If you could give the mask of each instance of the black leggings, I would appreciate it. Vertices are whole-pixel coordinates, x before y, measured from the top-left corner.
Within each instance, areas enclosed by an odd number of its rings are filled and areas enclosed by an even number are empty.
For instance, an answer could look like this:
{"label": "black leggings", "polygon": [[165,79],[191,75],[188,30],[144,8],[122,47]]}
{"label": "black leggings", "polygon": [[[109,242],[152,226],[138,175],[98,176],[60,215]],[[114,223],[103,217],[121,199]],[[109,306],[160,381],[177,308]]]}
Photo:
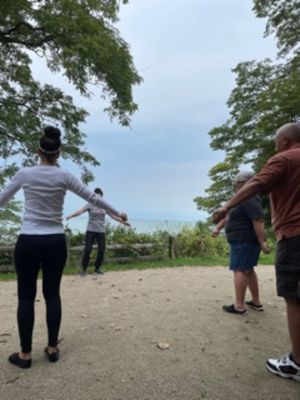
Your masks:
{"label": "black leggings", "polygon": [[57,344],[61,318],[60,282],[67,257],[67,252],[66,239],[64,234],[41,235],[29,235],[21,234],[18,238],[15,248],[14,258],[18,284],[18,303],[17,316],[21,348],[23,352],[31,352],[32,346],[32,335],[34,323],[34,304],[37,288],[37,278],[41,267],[43,274],[43,293],[46,304],[46,317],[48,332],[48,346],[55,347]]}
{"label": "black leggings", "polygon": [[95,262],[95,270],[99,270],[102,264],[104,259],[105,249],[105,234],[106,233],[98,232],[87,231],[85,237],[85,247],[82,262],[82,267],[84,271],[86,270],[89,264],[90,256],[93,246],[93,245],[96,240],[98,248],[97,255]]}

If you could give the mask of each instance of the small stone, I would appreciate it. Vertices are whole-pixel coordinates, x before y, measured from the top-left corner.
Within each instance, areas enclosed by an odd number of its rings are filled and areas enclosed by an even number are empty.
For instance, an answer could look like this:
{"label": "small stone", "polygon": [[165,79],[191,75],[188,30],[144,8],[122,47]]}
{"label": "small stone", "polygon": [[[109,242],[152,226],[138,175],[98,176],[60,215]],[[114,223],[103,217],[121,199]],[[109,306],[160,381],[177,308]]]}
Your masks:
{"label": "small stone", "polygon": [[162,343],[158,343],[157,346],[159,349],[164,350],[169,349],[170,347],[169,343],[163,342]]}

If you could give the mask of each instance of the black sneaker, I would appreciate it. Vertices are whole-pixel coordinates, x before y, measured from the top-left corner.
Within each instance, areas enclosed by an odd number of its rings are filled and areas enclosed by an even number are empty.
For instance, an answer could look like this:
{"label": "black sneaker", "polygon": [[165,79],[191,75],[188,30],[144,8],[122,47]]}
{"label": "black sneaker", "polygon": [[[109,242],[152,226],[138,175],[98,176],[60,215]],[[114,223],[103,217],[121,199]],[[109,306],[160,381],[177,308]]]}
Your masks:
{"label": "black sneaker", "polygon": [[228,313],[237,314],[242,315],[247,313],[247,310],[246,309],[242,310],[237,310],[234,305],[234,304],[230,305],[225,305],[223,306],[223,310]]}
{"label": "black sneaker", "polygon": [[300,382],[300,366],[295,363],[291,358],[291,354],[287,354],[277,359],[268,359],[266,364],[266,368],[272,373],[281,377],[289,379],[293,379]]}
{"label": "black sneaker", "polygon": [[246,301],[245,304],[250,307],[250,308],[255,310],[258,311],[264,311],[263,305],[261,304],[256,304],[252,301]]}

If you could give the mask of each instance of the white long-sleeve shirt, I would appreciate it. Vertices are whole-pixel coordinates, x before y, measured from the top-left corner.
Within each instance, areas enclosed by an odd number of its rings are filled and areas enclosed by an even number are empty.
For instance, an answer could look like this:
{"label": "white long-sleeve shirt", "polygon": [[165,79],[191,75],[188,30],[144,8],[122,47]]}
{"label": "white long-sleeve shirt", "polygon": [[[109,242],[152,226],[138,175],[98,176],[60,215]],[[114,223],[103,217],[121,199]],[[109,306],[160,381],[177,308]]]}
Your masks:
{"label": "white long-sleeve shirt", "polygon": [[108,212],[118,216],[121,214],[103,200],[99,195],[90,191],[74,176],[70,173],[56,166],[37,165],[37,166],[24,168],[18,171],[11,180],[0,193],[0,207],[3,207],[14,195],[18,190],[23,189],[25,198],[25,208],[23,216],[23,221],[20,234],[46,235],[51,234],[64,233],[63,220],[63,208],[65,195],[67,190],[72,191],[86,201]]}

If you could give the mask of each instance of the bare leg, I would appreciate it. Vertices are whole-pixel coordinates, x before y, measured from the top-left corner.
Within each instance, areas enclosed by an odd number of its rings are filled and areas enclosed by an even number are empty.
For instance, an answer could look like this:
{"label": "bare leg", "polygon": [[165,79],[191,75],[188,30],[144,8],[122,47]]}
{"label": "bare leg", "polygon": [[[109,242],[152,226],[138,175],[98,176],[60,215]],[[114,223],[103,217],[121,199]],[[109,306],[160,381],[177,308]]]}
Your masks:
{"label": "bare leg", "polygon": [[292,352],[293,358],[296,363],[300,364],[300,298],[286,297],[285,298],[287,308],[287,312],[288,326],[292,347]]}
{"label": "bare leg", "polygon": [[234,278],[235,298],[235,308],[238,310],[244,310],[245,308],[245,296],[247,285],[248,280],[247,276],[243,271],[237,270],[235,271],[234,272]]}
{"label": "bare leg", "polygon": [[259,296],[259,290],[257,276],[255,271],[253,270],[246,272],[248,280],[248,287],[250,291],[252,297],[252,301],[257,305],[259,305],[261,304]]}
{"label": "bare leg", "polygon": [[27,352],[27,353],[20,351],[19,354],[19,358],[23,360],[31,360],[31,352]]}

